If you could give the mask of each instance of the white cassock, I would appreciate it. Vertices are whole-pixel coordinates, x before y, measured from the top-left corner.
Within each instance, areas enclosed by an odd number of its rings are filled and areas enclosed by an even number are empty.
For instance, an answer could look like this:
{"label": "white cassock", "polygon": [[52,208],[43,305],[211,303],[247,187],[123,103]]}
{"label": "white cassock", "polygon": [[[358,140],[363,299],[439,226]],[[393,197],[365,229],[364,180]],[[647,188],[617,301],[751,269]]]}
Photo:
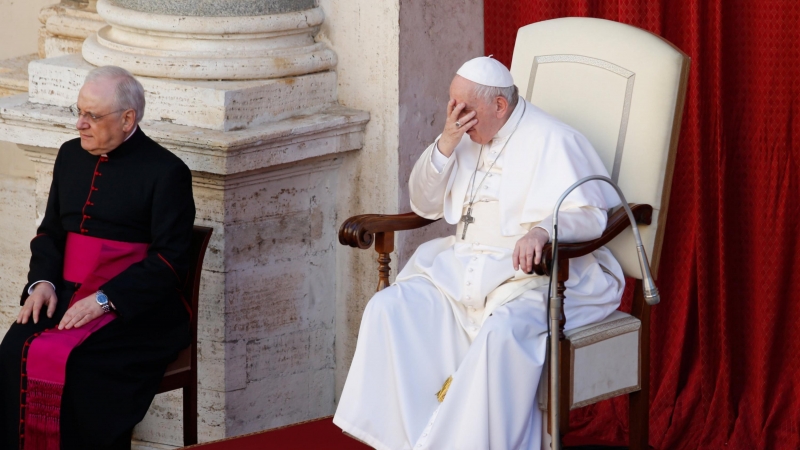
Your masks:
{"label": "white cassock", "polygon": [[[472,190],[475,195],[473,214],[475,220],[462,241],[463,223],[459,223],[456,235],[433,240],[421,245],[398,275],[395,284],[375,294],[366,307],[361,324],[356,351],[333,422],[353,436],[378,449],[487,450],[540,449],[543,418],[535,399],[547,347],[547,294],[549,278],[512,270],[512,252],[517,241],[536,225],[552,233],[552,210],[559,196],[578,179],[593,174],[608,175],[605,167],[584,136],[520,98],[514,112],[492,141],[482,149],[465,135],[450,158],[445,158],[433,144],[421,155],[410,177],[411,209],[429,219],[445,218],[451,225],[459,222],[468,205]],[[598,321],[617,309],[624,287],[624,274],[609,250],[602,248],[590,255],[571,260],[565,307],[567,330]],[[612,189],[590,181],[574,191],[562,205],[559,215],[559,239],[566,242],[595,239],[605,230],[608,209],[620,202]],[[450,375],[453,379],[443,403],[439,403],[436,394]],[[477,165],[474,189],[470,182]]]}

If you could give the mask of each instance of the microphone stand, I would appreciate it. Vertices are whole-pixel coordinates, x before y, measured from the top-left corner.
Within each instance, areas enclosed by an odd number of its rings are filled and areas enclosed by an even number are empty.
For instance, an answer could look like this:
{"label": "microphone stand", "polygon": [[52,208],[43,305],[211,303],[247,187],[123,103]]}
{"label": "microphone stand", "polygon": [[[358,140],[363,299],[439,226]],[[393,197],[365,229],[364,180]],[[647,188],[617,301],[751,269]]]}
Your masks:
{"label": "microphone stand", "polygon": [[655,305],[661,300],[658,291],[653,280],[647,258],[635,218],[622,192],[615,182],[606,176],[592,175],[579,180],[569,187],[559,198],[554,208],[553,217],[552,264],[550,290],[549,315],[549,339],[550,363],[549,372],[550,394],[550,413],[549,417],[551,433],[551,450],[561,450],[559,419],[560,413],[559,402],[560,380],[559,341],[559,323],[562,316],[563,302],[563,295],[558,295],[557,286],[557,279],[553,283],[552,276],[558,277],[558,212],[562,203],[569,194],[579,186],[589,181],[596,180],[603,181],[611,185],[616,191],[628,216],[634,234],[643,282],[643,288],[645,300],[649,305]]}

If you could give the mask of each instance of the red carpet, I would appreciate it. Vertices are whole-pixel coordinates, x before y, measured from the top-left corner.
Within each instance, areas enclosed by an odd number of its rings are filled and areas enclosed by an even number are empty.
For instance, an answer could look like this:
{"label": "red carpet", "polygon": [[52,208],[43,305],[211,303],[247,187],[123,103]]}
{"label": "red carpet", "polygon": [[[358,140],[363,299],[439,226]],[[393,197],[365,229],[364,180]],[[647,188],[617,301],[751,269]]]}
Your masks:
{"label": "red carpet", "polygon": [[[302,450],[314,449],[337,450],[369,450],[370,447],[344,435],[341,430],[332,423],[331,416],[274,429],[192,446],[183,448],[202,450]],[[580,439],[566,439],[564,445],[574,450],[609,450],[624,449],[624,447],[613,448],[592,446],[582,447],[585,443]]]}
{"label": "red carpet", "polygon": [[202,450],[306,450],[313,449],[348,450],[367,450],[371,448],[344,435],[341,430],[332,423],[332,416],[265,431],[193,446],[184,448]]}

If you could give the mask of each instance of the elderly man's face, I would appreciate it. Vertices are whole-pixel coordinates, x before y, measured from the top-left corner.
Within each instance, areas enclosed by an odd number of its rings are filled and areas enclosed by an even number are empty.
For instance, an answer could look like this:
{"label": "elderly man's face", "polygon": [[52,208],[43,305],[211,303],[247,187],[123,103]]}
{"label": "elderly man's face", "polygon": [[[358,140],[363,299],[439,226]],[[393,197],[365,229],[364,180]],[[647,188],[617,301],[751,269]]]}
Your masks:
{"label": "elderly man's face", "polygon": [[[100,80],[84,84],[79,93],[77,106],[82,113],[75,126],[80,131],[81,147],[92,155],[101,155],[116,149],[133,129],[135,114],[132,109],[118,110],[114,102],[116,83],[114,79]],[[92,115],[99,118],[93,120]]]}
{"label": "elderly man's face", "polygon": [[466,132],[473,141],[479,144],[488,144],[508,119],[509,112],[508,103],[504,98],[499,97],[488,103],[474,94],[476,84],[456,74],[450,86],[450,98],[456,100],[456,104],[462,103],[466,105],[460,115],[463,116],[473,111],[477,112],[475,118],[478,122]]}

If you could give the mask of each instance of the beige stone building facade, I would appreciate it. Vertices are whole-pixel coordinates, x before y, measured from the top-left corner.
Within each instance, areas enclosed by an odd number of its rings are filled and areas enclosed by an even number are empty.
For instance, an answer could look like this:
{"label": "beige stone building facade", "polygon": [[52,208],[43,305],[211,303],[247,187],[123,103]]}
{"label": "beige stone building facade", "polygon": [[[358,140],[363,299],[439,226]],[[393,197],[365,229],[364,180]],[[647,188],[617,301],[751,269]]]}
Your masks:
{"label": "beige stone building facade", "polygon": [[[60,2],[0,0],[0,173],[0,334],[9,326],[18,309],[18,297],[27,273],[28,245],[44,207],[56,150],[62,142],[77,136],[67,107],[75,101],[84,75],[96,65],[113,64],[128,68],[144,83],[148,107],[142,125],[145,132],[182,158],[193,171],[197,222],[215,229],[203,271],[199,318],[199,430],[201,442],[261,430],[332,414],[354,350],[361,314],[376,284],[375,252],[340,247],[336,239],[339,223],[352,214],[408,212],[407,180],[415,159],[442,129],[449,81],[462,61],[483,54],[483,6],[481,0],[64,0]],[[174,448],[182,443],[179,392],[159,395],[134,435],[138,448]],[[406,259],[420,241],[449,231],[441,225],[398,237],[394,269]]]}

